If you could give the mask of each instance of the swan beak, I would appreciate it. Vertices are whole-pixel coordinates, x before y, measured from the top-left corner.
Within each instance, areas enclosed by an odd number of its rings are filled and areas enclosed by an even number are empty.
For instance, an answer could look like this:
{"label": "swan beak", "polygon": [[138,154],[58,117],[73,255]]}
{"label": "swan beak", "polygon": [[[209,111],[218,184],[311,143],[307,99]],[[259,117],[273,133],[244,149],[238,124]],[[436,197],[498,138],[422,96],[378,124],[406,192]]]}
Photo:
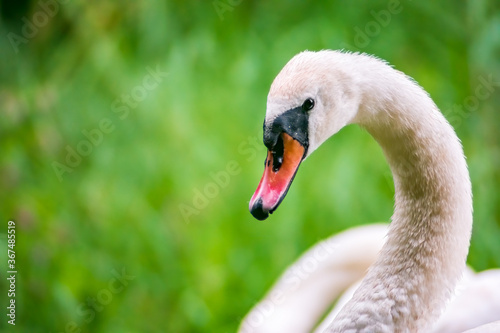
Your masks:
{"label": "swan beak", "polygon": [[289,188],[292,182],[306,151],[303,145],[286,133],[282,132],[279,137],[273,149],[268,151],[267,157],[265,163],[265,169],[261,180],[256,190],[249,203],[249,210],[254,217],[259,220],[265,220],[279,205],[286,195]]}

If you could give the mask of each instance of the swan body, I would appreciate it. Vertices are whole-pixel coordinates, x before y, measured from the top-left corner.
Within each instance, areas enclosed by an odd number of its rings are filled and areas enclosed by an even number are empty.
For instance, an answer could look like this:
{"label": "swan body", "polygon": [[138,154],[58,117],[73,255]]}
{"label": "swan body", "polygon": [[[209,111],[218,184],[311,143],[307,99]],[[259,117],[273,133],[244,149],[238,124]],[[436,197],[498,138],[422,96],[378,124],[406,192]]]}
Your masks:
{"label": "swan body", "polygon": [[[375,260],[384,242],[387,231],[387,224],[372,224],[352,228],[319,242],[306,252],[289,267],[272,287],[267,294],[245,317],[240,326],[239,333],[250,332],[257,333],[280,332],[304,333],[309,332],[321,333],[326,329],[346,303],[352,298],[368,268]],[[500,319],[500,269],[492,269],[478,273],[467,267],[456,289],[456,294],[439,319],[432,327],[431,333],[459,333],[475,328],[486,324]],[[321,323],[317,325],[319,319],[341,292],[342,294],[336,301],[334,307]],[[480,328],[486,330],[490,325]]]}
{"label": "swan body", "polygon": [[479,327],[469,330],[468,330],[463,333],[496,333],[500,332],[500,321],[497,321],[495,322],[483,325]]}
{"label": "swan body", "polygon": [[309,52],[305,51],[292,58],[275,79],[269,92],[264,127],[264,143],[269,149],[263,178],[250,202],[250,211],[257,219],[264,219],[274,212],[285,196],[301,162],[326,140],[346,125],[357,124],[368,131],[381,146],[392,171],[395,187],[395,207],[385,243],[376,261],[357,290],[325,332],[427,332],[438,317],[464,271],[472,225],[472,209],[471,186],[462,147],[454,131],[426,92],[409,77],[372,56],[331,51]]}
{"label": "swan body", "polygon": [[292,265],[286,270],[269,292],[245,317],[240,326],[239,333],[310,332],[327,309],[341,293],[345,291],[352,283],[362,278],[368,268],[375,260],[384,242],[387,231],[387,224],[374,224],[366,226],[355,227],[320,242],[307,251]]}
{"label": "swan body", "polygon": [[[493,269],[476,273],[470,268],[466,268],[463,278],[458,285],[456,289],[456,295],[448,305],[436,324],[432,325],[431,333],[460,333],[470,329],[477,328],[480,333],[479,326],[489,323],[500,320],[500,269]],[[334,308],[316,328],[314,333],[321,333],[326,329],[336,316],[342,307],[351,299],[353,294],[360,284],[360,282],[354,284],[348,288],[335,304]],[[480,329],[485,329],[489,326],[484,326]],[[305,333],[309,331],[301,331]]]}
{"label": "swan body", "polygon": [[[500,320],[500,269],[492,269],[476,273],[468,274],[464,282],[460,287],[457,295],[447,307],[437,323],[433,326],[432,333],[457,333],[466,331],[487,323]],[[499,328],[496,332],[500,332]]]}
{"label": "swan body", "polygon": [[[316,333],[320,333],[324,332],[333,321],[345,304],[352,299],[354,292],[358,289],[361,284],[362,280],[358,280],[345,291],[337,301],[332,309],[322,321],[317,326],[314,331]],[[298,333],[300,332],[295,332]]]}

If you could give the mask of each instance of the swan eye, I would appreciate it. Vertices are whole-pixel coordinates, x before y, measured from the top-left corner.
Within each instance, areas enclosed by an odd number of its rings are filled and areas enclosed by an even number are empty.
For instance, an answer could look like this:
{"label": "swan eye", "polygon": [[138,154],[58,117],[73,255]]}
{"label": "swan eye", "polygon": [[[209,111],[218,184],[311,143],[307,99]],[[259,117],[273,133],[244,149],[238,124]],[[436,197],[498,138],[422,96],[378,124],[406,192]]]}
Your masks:
{"label": "swan eye", "polygon": [[302,110],[305,111],[309,111],[314,108],[315,104],[315,101],[311,98],[307,98],[302,105]]}

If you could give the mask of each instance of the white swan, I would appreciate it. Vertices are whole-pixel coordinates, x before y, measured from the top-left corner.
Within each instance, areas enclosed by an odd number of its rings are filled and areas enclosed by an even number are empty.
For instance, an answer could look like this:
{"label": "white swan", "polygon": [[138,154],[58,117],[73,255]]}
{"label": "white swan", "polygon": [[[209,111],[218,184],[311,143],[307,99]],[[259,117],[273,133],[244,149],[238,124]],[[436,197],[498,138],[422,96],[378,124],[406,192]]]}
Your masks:
{"label": "white swan", "polygon": [[[350,300],[361,281],[354,283],[363,277],[367,269],[375,260],[384,242],[387,231],[387,224],[373,224],[364,226],[355,227],[317,243],[292,264],[271,288],[263,299],[246,315],[241,324],[240,331],[264,333],[279,332],[311,332],[313,328],[316,333],[323,332],[333,320],[345,303]],[[487,270],[476,274],[472,269],[466,268],[464,275],[456,289],[456,294],[439,319],[432,327],[431,333],[459,333],[496,320],[500,320],[500,269]],[[334,308],[318,326],[318,321],[337,297],[348,285],[349,287],[335,303]]]}
{"label": "white swan", "polygon": [[[475,274],[473,270],[467,268],[465,272],[464,277],[456,289],[457,294],[447,306],[444,312],[436,323],[432,325],[431,333],[459,333],[496,321],[500,320],[500,269],[492,269]],[[334,308],[320,324],[316,328],[314,332],[319,333],[324,331],[334,319],[342,307],[352,296],[359,285],[358,283],[351,286],[341,297],[336,303]]]}
{"label": "white swan", "polygon": [[468,330],[463,333],[499,333],[500,331],[500,321],[495,321],[495,322],[483,325],[479,327],[469,330]]}
{"label": "white swan", "polygon": [[472,226],[472,210],[471,187],[467,168],[461,145],[452,128],[425,91],[410,78],[381,61],[371,56],[330,51],[304,52],[294,57],[277,76],[270,89],[264,126],[264,143],[269,149],[264,174],[250,202],[250,209],[255,218],[264,219],[275,210],[285,195],[301,162],[329,137],[348,124],[355,123],[366,129],[380,144],[392,170],[395,186],[395,208],[386,242],[377,260],[351,299],[342,309],[326,332],[426,332],[439,315],[464,270]]}
{"label": "white swan", "polygon": [[360,279],[365,275],[368,268],[375,260],[384,242],[387,231],[387,224],[374,224],[352,228],[318,243],[306,252],[286,270],[266,295],[245,317],[240,327],[240,332],[274,333],[279,332],[309,332],[314,328],[325,311],[333,304],[334,300],[352,284]]}
{"label": "white swan", "polygon": [[[491,269],[475,274],[469,274],[463,283],[456,298],[453,299],[435,325],[433,326],[432,333],[456,333],[471,329],[490,322],[500,320],[500,269]],[[500,327],[497,331],[500,332]]]}

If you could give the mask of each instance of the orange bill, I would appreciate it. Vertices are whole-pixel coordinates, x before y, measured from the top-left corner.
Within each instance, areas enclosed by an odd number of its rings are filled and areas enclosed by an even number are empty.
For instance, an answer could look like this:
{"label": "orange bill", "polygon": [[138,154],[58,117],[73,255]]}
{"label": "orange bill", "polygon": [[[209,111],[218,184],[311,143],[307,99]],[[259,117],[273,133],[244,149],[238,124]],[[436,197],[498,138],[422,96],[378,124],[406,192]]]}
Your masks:
{"label": "orange bill", "polygon": [[259,220],[264,220],[275,210],[284,198],[292,182],[305,153],[305,149],[299,142],[295,140],[289,135],[283,132],[281,133],[273,150],[269,151],[265,163],[265,169],[261,180],[255,192],[250,201],[249,206],[250,211],[255,218]]}

